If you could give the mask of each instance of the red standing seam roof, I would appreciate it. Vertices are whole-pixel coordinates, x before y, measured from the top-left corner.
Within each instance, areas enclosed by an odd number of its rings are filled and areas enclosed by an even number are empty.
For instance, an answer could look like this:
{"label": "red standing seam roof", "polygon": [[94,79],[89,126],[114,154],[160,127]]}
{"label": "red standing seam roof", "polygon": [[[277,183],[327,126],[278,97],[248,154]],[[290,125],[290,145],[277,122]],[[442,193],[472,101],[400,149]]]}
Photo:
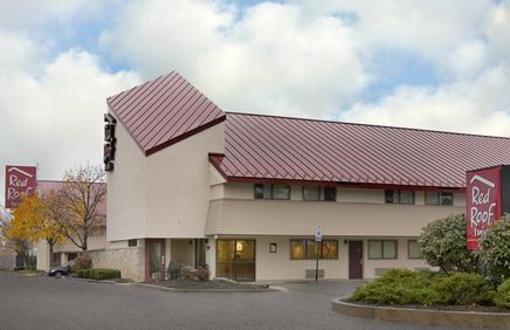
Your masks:
{"label": "red standing seam roof", "polygon": [[171,73],[164,75],[108,98],[106,103],[139,146],[146,156],[170,146],[170,145],[219,123],[225,120],[226,116],[224,112],[177,72],[173,71]]}
{"label": "red standing seam roof", "polygon": [[465,185],[465,172],[469,170],[510,163],[510,139],[506,138],[426,130],[272,116],[224,112],[175,71],[106,99],[108,105],[139,146],[146,156],[225,120],[225,154],[210,154],[210,161],[228,181],[247,181],[254,182],[266,180],[342,184],[380,185],[463,189]]}
{"label": "red standing seam roof", "polygon": [[210,161],[228,181],[244,181],[271,180],[320,182],[338,184],[361,184],[448,188],[465,188],[465,171],[479,168],[510,163],[510,139],[506,138],[426,130],[282,117],[250,114],[228,113],[225,128],[225,155],[211,154]]}

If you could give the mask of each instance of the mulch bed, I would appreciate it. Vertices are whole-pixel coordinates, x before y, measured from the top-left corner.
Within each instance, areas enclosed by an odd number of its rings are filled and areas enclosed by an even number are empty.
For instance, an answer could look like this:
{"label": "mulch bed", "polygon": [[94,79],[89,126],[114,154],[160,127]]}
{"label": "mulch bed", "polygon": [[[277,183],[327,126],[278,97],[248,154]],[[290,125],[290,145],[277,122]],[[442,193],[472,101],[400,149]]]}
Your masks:
{"label": "mulch bed", "polygon": [[170,281],[165,281],[147,282],[150,284],[157,285],[169,288],[182,289],[206,289],[237,290],[248,290],[252,289],[257,290],[266,289],[270,286],[262,284],[254,284],[225,281],[214,280],[210,281],[197,281],[175,280],[168,280]]}
{"label": "mulch bed", "polygon": [[343,300],[349,303],[367,306],[386,307],[404,308],[413,309],[435,310],[444,311],[453,311],[476,312],[501,313],[505,313],[510,314],[510,310],[493,306],[481,306],[477,305],[473,306],[471,305],[467,306],[459,305],[433,305],[429,306],[419,305],[400,305],[392,304],[394,305],[382,304],[374,304],[362,302],[354,302],[347,300]]}

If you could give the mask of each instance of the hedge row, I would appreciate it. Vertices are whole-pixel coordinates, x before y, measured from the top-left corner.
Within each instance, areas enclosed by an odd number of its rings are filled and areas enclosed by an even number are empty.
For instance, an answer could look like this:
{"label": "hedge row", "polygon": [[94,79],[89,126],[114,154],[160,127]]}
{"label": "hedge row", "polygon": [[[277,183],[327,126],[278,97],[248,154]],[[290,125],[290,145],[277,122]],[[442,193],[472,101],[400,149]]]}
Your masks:
{"label": "hedge row", "polygon": [[121,278],[121,273],[120,271],[116,269],[100,268],[90,268],[86,269],[80,269],[76,271],[76,275],[79,277],[84,278],[88,278],[96,280],[114,279]]}
{"label": "hedge row", "polygon": [[[485,279],[479,275],[474,273],[454,273],[449,275],[431,272],[416,272],[404,269],[394,269],[385,273],[384,275],[362,287],[358,288],[350,298],[350,301],[381,304],[412,305],[493,305],[495,301],[501,301],[501,304],[510,303],[510,297],[505,298],[494,290],[490,283]],[[507,287],[510,288],[510,282]]]}

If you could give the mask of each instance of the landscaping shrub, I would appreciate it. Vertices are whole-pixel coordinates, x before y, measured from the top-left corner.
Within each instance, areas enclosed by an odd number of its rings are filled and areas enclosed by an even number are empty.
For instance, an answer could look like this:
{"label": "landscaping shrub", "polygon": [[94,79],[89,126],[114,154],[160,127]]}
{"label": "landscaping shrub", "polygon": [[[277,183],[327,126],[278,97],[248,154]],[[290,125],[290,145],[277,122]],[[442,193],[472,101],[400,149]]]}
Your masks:
{"label": "landscaping shrub", "polygon": [[183,267],[181,271],[182,273],[182,277],[184,280],[191,281],[208,281],[210,276],[210,273],[208,265],[203,265],[205,266],[200,266],[198,269],[188,266]]}
{"label": "landscaping shrub", "polygon": [[90,278],[96,280],[114,279],[121,278],[121,273],[119,270],[113,269],[103,268],[99,268],[95,269],[93,268],[88,270],[88,278]]}
{"label": "landscaping shrub", "polygon": [[357,302],[361,302],[385,304],[393,304],[404,305],[411,304],[430,305],[435,304],[439,298],[437,294],[431,287],[432,282],[438,275],[431,272],[416,272],[406,269],[392,269],[379,278],[356,290],[349,300]]}
{"label": "landscaping shrub", "polygon": [[[449,275],[431,272],[415,272],[410,270],[400,269],[395,269],[385,273],[385,274],[379,278],[369,283],[363,287],[358,288],[349,299],[351,301],[380,304],[415,305],[490,305],[495,296],[495,292],[489,282],[480,275],[472,273],[453,273]],[[510,282],[506,292],[510,294]],[[508,295],[508,300],[510,303],[510,295]],[[503,293],[504,288],[500,289]]]}
{"label": "landscaping shrub", "polygon": [[472,273],[454,273],[447,276],[439,277],[432,281],[431,288],[433,290],[437,293],[438,299],[435,303],[443,305],[490,305],[494,296],[495,292],[494,290],[488,281],[478,274]]}
{"label": "landscaping shrub", "polygon": [[506,215],[494,224],[486,233],[480,243],[480,262],[482,266],[483,273],[495,284],[497,285],[510,278],[510,215]]}
{"label": "landscaping shrub", "polygon": [[87,269],[92,268],[92,260],[90,256],[84,253],[80,253],[74,260],[74,262],[72,266],[72,271],[75,272],[82,269]]}
{"label": "landscaping shrub", "polygon": [[463,213],[437,220],[429,224],[424,228],[419,240],[419,244],[422,255],[430,265],[438,267],[445,272],[455,271],[464,272],[476,272],[478,269],[477,255],[468,250],[466,244],[466,225]]}
{"label": "landscaping shrub", "polygon": [[76,275],[81,278],[89,278],[90,274],[89,275],[90,269],[86,268],[84,269],[80,269],[76,270]]}
{"label": "landscaping shrub", "polygon": [[510,308],[510,279],[507,279],[498,287],[497,292],[493,300],[496,305],[497,306],[503,308]]}

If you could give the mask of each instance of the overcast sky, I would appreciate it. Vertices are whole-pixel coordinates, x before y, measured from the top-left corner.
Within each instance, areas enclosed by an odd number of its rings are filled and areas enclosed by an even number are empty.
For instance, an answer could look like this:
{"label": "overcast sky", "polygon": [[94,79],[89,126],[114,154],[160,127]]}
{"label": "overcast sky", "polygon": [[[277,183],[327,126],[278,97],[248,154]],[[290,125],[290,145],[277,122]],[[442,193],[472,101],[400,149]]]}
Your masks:
{"label": "overcast sky", "polygon": [[[100,164],[102,156],[102,115],[106,109],[105,98],[140,82],[174,70],[178,71],[225,110],[283,115],[510,136],[510,1],[458,0],[399,1],[327,0],[261,2],[254,1],[84,0],[2,0],[0,4],[0,174],[0,187],[4,186],[4,168],[6,164],[39,164],[39,179],[59,179],[66,168],[87,162]],[[0,198],[3,204],[3,187]]]}

